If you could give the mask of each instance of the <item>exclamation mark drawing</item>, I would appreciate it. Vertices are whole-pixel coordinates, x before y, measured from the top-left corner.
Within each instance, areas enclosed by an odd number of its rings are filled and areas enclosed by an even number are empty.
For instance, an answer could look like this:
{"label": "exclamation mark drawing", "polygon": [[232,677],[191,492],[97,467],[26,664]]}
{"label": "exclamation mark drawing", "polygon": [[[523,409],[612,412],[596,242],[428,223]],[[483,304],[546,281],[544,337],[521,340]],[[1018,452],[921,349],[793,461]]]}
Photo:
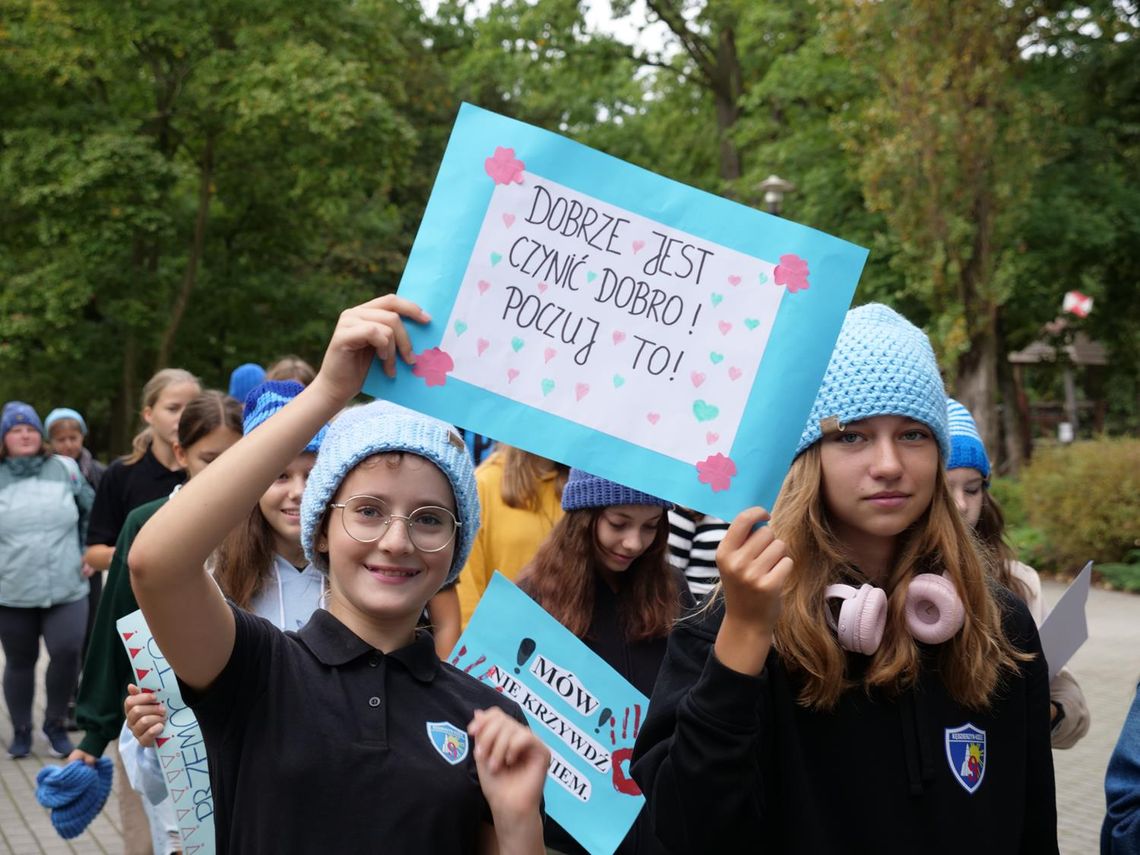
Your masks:
{"label": "exclamation mark drawing", "polygon": [[536,648],[536,644],[534,640],[529,638],[523,638],[519,646],[517,654],[517,660],[518,666],[514,670],[517,675],[522,667],[534,652]]}

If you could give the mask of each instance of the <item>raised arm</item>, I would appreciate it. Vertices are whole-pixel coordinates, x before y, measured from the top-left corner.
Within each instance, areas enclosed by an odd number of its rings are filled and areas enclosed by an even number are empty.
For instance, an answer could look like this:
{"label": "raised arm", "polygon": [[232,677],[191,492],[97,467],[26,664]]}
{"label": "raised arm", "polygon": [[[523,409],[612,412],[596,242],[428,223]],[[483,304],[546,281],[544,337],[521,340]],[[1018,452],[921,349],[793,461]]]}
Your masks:
{"label": "raised arm", "polygon": [[325,424],[360,390],[374,355],[380,358],[387,374],[394,377],[397,353],[408,363],[415,361],[402,317],[426,323],[430,318],[415,304],[391,294],[341,313],[316,379],[283,409],[243,439],[191,481],[149,521],[136,538],[129,557],[132,587],[157,643],[182,681],[194,689],[206,689],[224,668],[232,653],[235,633],[233,616],[218,588],[203,567],[208,556],[253,507],[269,485]]}

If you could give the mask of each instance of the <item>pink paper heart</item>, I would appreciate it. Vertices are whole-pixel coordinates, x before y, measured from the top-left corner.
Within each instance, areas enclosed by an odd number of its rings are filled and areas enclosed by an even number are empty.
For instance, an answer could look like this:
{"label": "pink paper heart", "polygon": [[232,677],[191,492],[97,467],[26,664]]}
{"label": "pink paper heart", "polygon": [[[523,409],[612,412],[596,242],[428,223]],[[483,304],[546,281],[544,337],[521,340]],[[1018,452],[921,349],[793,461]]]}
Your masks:
{"label": "pink paper heart", "polygon": [[556,350],[553,348],[546,348],[544,351],[544,360],[547,364],[553,359],[556,354]]}
{"label": "pink paper heart", "polygon": [[701,386],[706,379],[706,374],[696,371],[691,372],[691,380],[695,388]]}
{"label": "pink paper heart", "polygon": [[480,357],[487,349],[490,345],[490,341],[484,338],[479,338],[477,342],[477,352]]}
{"label": "pink paper heart", "polygon": [[737,286],[741,283],[742,279],[739,275],[730,275],[728,278],[729,283],[733,286]]}
{"label": "pink paper heart", "polygon": [[508,382],[512,382],[518,377],[520,372],[516,369],[512,368],[507,370]]}
{"label": "pink paper heart", "polygon": [[731,380],[737,380],[741,377],[743,372],[738,367],[732,366],[734,367],[730,367],[728,373]]}
{"label": "pink paper heart", "polygon": [[659,421],[661,417],[659,413],[653,412],[647,413],[647,419],[651,424],[656,425]]}
{"label": "pink paper heart", "polygon": [[727,321],[720,321],[718,324],[718,328],[723,335],[727,335],[732,328],[732,324]]}
{"label": "pink paper heart", "polygon": [[515,215],[509,213],[505,213],[502,215],[502,219],[507,228],[510,228],[514,223],[516,218]]}
{"label": "pink paper heart", "polygon": [[537,287],[540,293],[545,293],[548,288],[548,284],[544,282],[540,282]]}
{"label": "pink paper heart", "polygon": [[626,339],[626,334],[621,331],[614,331],[612,334],[612,340],[615,345],[619,344]]}
{"label": "pink paper heart", "polygon": [[590,389],[589,385],[584,383],[578,383],[575,387],[576,400],[580,401],[587,395]]}
{"label": "pink paper heart", "polygon": [[720,438],[718,433],[712,432],[706,432],[706,440],[707,444],[711,445],[716,443]]}
{"label": "pink paper heart", "polygon": [[477,285],[480,294],[484,294],[490,289],[491,285],[490,283],[484,280],[480,280]]}
{"label": "pink paper heart", "polygon": [[645,246],[645,242],[641,240],[634,240],[632,243],[633,252],[636,254],[642,250]]}

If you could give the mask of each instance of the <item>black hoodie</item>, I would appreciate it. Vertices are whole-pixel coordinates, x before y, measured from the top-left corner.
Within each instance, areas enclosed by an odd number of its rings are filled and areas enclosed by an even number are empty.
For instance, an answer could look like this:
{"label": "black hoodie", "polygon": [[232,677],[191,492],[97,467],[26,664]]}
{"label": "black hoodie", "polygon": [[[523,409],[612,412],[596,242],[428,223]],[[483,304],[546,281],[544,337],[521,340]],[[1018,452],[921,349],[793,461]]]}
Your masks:
{"label": "black hoodie", "polygon": [[[732,671],[717,660],[712,650],[723,615],[723,604],[682,622],[672,633],[647,716],[635,748],[632,774],[646,795],[650,827],[676,853],[747,851],[754,853],[908,853],[1054,853],[1058,852],[1047,671],[1036,629],[1025,605],[1011,596],[1002,596],[1003,625],[1014,646],[1037,657],[1004,677],[989,709],[978,711],[953,701],[937,673],[935,649],[924,648],[919,682],[899,697],[856,687],[845,692],[834,709],[823,713],[797,704],[799,685],[773,650],[758,678]],[[858,682],[869,658],[849,653],[847,675]]]}

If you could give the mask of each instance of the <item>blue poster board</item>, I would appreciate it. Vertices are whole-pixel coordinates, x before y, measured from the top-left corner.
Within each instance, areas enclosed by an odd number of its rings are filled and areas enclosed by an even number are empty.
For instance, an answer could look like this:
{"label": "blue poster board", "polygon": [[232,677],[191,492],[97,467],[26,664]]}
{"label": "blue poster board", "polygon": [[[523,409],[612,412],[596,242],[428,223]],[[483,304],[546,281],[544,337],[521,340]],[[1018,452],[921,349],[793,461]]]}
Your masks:
{"label": "blue poster board", "polygon": [[408,324],[417,361],[413,368],[401,363],[394,381],[374,365],[364,391],[502,441],[727,520],[751,504],[772,506],[818,388],[867,255],[866,250],[811,229],[674,182],[533,126],[464,104],[460,111],[398,291],[433,316],[429,325]]}
{"label": "blue poster board", "polygon": [[544,790],[546,811],[593,855],[612,855],[644,805],[644,798],[628,773],[634,742],[648,708],[648,699],[500,573],[496,572],[451,656],[450,662],[471,676],[493,686],[520,704],[532,728],[553,753]]}

